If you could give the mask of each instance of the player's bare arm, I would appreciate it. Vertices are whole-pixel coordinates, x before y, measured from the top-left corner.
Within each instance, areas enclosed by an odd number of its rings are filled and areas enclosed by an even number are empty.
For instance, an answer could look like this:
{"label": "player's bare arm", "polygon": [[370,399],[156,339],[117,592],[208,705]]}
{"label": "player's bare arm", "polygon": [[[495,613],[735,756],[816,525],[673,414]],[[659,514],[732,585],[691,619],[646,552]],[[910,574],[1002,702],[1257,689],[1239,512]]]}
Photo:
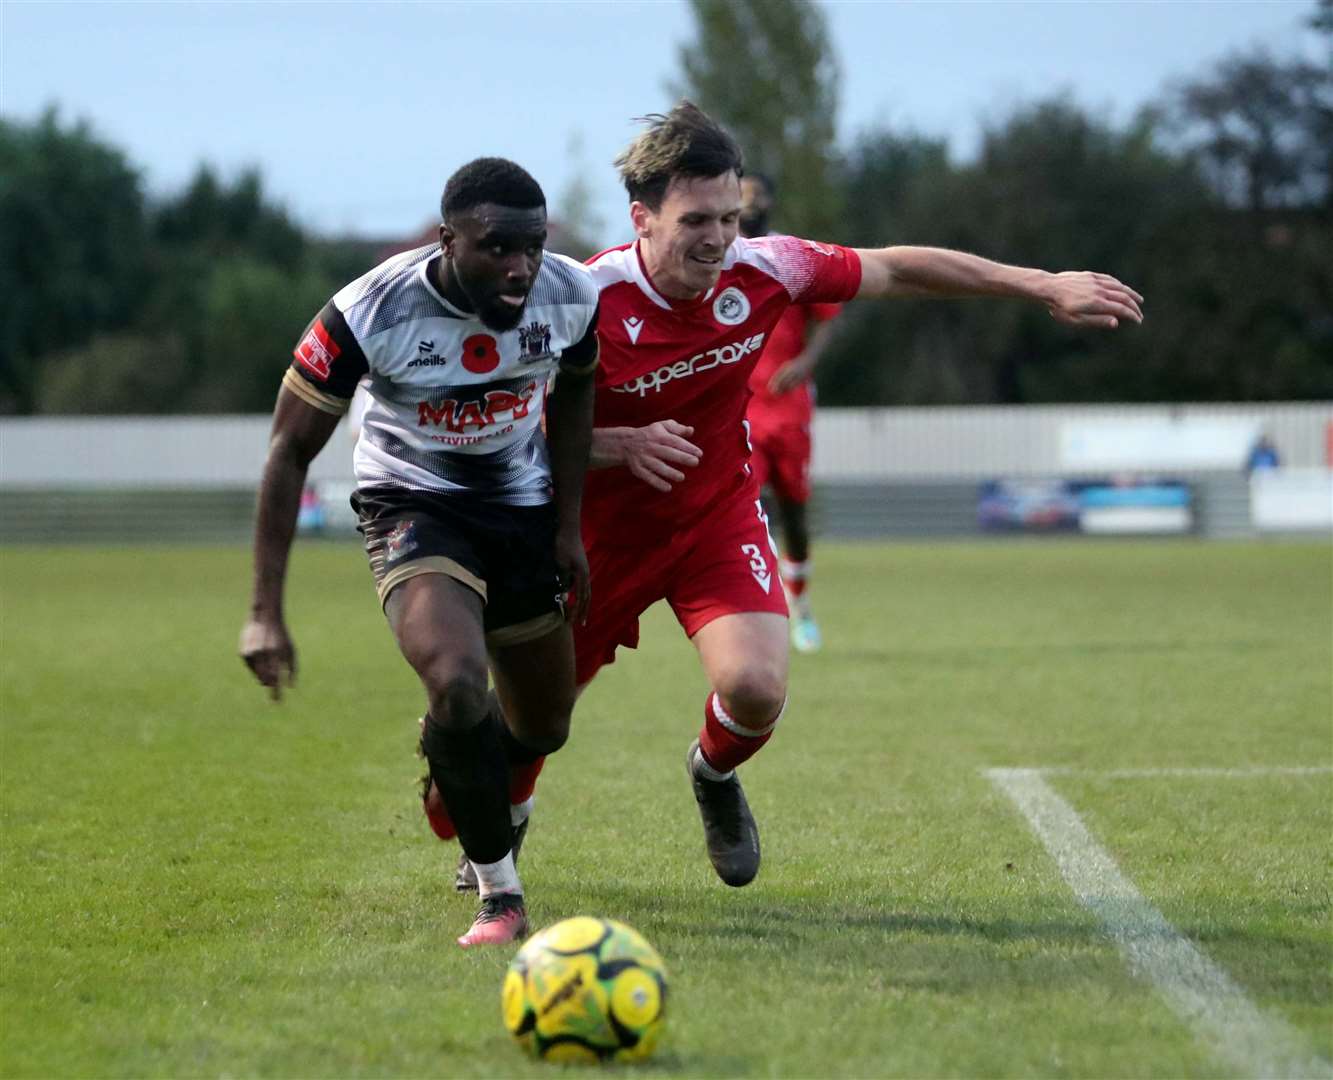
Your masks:
{"label": "player's bare arm", "polygon": [[689,440],[694,433],[693,427],[668,419],[640,427],[611,427],[594,429],[589,467],[594,469],[625,466],[631,474],[659,492],[669,492],[673,485],[686,479],[683,470],[696,468],[703,457],[700,448]]}
{"label": "player's bare arm", "polygon": [[769,381],[768,388],[775,395],[782,395],[799,386],[812,377],[818,363],[835,335],[835,324],[829,320],[817,325],[811,334],[805,348],[798,356],[794,357],[777,370]]}
{"label": "player's bare arm", "polygon": [[589,464],[595,391],[596,348],[593,337],[593,360],[579,371],[561,367],[547,407],[546,421],[557,521],[555,553],[563,587],[573,592],[575,604],[566,617],[581,622],[586,619],[590,598],[590,574],[581,534],[581,511],[583,480]]}
{"label": "player's bare arm", "polygon": [[928,247],[897,246],[879,249],[856,249],[862,264],[862,281],[856,298],[911,297],[973,297],[990,296],[1026,299],[1043,304],[1054,318],[1068,325],[1115,330],[1123,320],[1141,324],[1143,296],[1112,276],[1089,271],[1050,272],[1038,269],[1010,266],[962,252]]}
{"label": "player's bare arm", "polygon": [[275,701],[280,699],[282,687],[293,685],[297,668],[295,650],[284,621],[283,592],[287,563],[309,464],[327,442],[341,417],[311,406],[284,386],[279,392],[267,458],[259,490],[254,548],[254,577],[249,618],[242,628],[239,645],[240,655]]}

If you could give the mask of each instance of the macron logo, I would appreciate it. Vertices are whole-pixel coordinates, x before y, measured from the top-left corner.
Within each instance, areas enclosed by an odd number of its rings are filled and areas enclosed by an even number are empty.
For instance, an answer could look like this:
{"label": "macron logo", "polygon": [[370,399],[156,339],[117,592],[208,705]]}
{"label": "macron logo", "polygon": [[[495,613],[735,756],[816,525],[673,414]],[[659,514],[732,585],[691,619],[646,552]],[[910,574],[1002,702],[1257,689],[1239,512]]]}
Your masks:
{"label": "macron logo", "polygon": [[632,344],[636,344],[644,323],[642,318],[632,316],[622,320],[622,323]]}

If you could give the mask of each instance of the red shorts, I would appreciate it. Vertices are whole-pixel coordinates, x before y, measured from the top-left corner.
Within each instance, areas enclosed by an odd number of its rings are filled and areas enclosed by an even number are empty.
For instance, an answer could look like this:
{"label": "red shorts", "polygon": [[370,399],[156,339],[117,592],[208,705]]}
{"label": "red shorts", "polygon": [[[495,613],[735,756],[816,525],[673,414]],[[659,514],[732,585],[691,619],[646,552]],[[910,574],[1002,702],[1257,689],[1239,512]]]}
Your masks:
{"label": "red shorts", "polygon": [[750,465],[760,487],[769,486],[782,502],[804,504],[810,500],[811,435],[808,425],[788,424],[772,428],[753,426],[750,435],[752,450]]}
{"label": "red shorts", "polygon": [[743,492],[728,499],[694,525],[671,534],[655,536],[636,546],[617,536],[617,544],[598,543],[596,538],[586,538],[591,575],[592,601],[587,624],[574,626],[577,683],[583,686],[604,665],[613,662],[617,646],[638,647],[640,615],[655,602],[665,598],[689,638],[717,617],[735,613],[769,612],[786,616],[789,610],[777,571],[777,556],[755,488],[748,484]]}

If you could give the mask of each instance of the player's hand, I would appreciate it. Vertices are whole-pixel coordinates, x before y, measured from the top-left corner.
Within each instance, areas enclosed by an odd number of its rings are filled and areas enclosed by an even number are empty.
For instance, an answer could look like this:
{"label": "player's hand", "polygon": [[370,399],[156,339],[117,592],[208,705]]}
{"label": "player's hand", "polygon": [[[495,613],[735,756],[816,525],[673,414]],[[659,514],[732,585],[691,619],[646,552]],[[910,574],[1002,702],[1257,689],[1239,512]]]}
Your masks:
{"label": "player's hand", "polygon": [[1053,275],[1053,282],[1045,299],[1049,312],[1056,320],[1069,325],[1109,329],[1117,329],[1122,319],[1138,323],[1143,321],[1141,306],[1144,298],[1134,290],[1109,275],[1085,271],[1067,271]]}
{"label": "player's hand", "polygon": [[810,378],[813,372],[813,364],[804,352],[780,366],[770,379],[767,386],[769,392],[775,396],[781,396],[801,385]]}
{"label": "player's hand", "polygon": [[680,469],[697,467],[703,453],[698,446],[689,441],[694,432],[693,427],[668,419],[633,430],[625,446],[625,463],[632,474],[659,492],[669,492],[674,484],[684,480],[686,475]]}
{"label": "player's hand", "polygon": [[297,666],[294,646],[281,619],[262,617],[251,617],[242,628],[239,644],[240,655],[260,683],[269,688],[273,701],[280,700],[283,686],[290,687],[295,684]]}
{"label": "player's hand", "polygon": [[590,601],[590,572],[580,532],[576,529],[571,531],[561,530],[557,532],[555,544],[555,557],[562,590],[574,602],[565,604],[565,617],[567,622],[576,621],[581,624],[586,622]]}

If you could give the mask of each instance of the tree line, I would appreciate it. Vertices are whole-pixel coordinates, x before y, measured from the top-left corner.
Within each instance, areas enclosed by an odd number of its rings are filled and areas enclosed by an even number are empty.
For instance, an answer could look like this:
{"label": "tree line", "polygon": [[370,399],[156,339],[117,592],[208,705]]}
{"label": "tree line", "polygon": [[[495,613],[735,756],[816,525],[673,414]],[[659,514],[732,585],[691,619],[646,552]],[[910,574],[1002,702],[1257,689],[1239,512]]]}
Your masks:
{"label": "tree line", "polygon": [[139,172],[122,151],[100,139],[83,123],[65,124],[54,108],[32,123],[0,121],[0,413],[249,413],[271,409],[286,357],[306,322],[339,286],[365,269],[370,252],[362,245],[325,241],[310,235],[265,196],[260,173],[251,169],[227,181],[203,165],[183,191],[159,201],[146,197]]}
{"label": "tree line", "polygon": [[[728,124],[746,146],[751,164],[777,181],[781,229],[861,247],[901,243],[944,245],[1043,268],[1106,269],[1146,294],[1146,324],[1114,335],[1076,335],[1032,307],[994,304],[889,303],[852,305],[818,375],[822,403],[860,405],[1141,401],[1304,400],[1333,398],[1333,66],[1255,51],[1234,55],[1178,84],[1125,125],[1116,125],[1062,98],[1030,103],[986,129],[975,161],[954,161],[943,138],[911,131],[873,130],[843,149],[833,142],[840,76],[820,7],[802,0],[692,0],[698,38],[682,49],[677,93],[687,94]],[[183,191],[149,199],[134,163],[82,123],[66,123],[53,109],[34,121],[0,120],[0,414],[262,412],[271,406],[291,345],[313,312],[379,255],[370,244],[312,236],[267,196],[255,169],[226,180],[203,165]],[[575,255],[598,245],[573,193],[564,234]],[[1319,0],[1310,23],[1333,46],[1333,0]]]}
{"label": "tree line", "polygon": [[956,247],[1009,262],[1055,269],[1097,269],[1113,274],[1146,295],[1145,324],[1110,335],[1078,335],[1031,306],[958,303],[856,304],[841,316],[841,332],[817,372],[821,403],[842,405],[1091,402],[1301,400],[1333,398],[1333,0],[1319,0],[1308,20],[1324,48],[1322,64],[1249,49],[1180,80],[1126,124],[1116,125],[1061,97],[1029,103],[986,129],[975,161],[954,162],[942,137],[887,129],[864,134],[844,152],[833,141],[840,72],[820,6],[800,0],[691,0],[698,32],[680,51],[681,80],[675,87],[733,128],[755,166],[778,181],[778,229],[862,247],[900,243]]}

